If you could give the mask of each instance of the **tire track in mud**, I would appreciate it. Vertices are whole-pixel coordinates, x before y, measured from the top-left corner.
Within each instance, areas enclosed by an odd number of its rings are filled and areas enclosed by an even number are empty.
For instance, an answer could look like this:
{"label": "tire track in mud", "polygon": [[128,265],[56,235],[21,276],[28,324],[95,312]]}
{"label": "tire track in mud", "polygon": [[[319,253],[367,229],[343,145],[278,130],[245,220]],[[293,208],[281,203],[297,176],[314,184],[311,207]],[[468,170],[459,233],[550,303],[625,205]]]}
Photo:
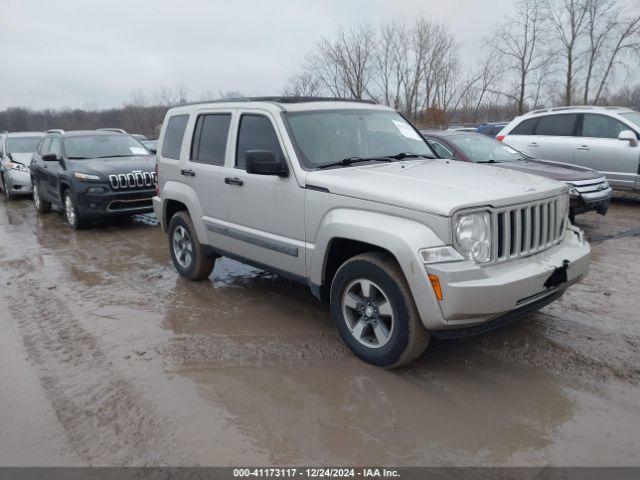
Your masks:
{"label": "tire track in mud", "polygon": [[2,272],[10,310],[17,321],[30,360],[36,367],[43,386],[63,427],[76,451],[91,465],[128,465],[187,464],[186,459],[176,458],[176,448],[166,426],[170,422],[158,415],[152,404],[144,399],[134,384],[118,371],[93,335],[84,329],[80,323],[81,312],[75,311],[61,298],[62,294],[52,287],[56,282],[43,278],[47,272],[38,257],[7,261]]}

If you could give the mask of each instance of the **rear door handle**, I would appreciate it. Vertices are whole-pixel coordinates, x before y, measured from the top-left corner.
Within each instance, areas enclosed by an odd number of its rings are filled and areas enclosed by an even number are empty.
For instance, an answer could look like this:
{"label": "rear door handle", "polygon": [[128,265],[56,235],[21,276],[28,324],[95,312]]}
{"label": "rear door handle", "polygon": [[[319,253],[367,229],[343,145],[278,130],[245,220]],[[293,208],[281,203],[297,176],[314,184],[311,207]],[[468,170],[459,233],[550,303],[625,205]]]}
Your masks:
{"label": "rear door handle", "polygon": [[533,142],[528,145],[530,147],[537,147],[540,145],[536,142]]}
{"label": "rear door handle", "polygon": [[580,145],[582,146],[578,147],[578,151],[579,150],[587,151],[590,150],[590,147],[587,145]]}
{"label": "rear door handle", "polygon": [[193,170],[189,169],[182,169],[181,171],[181,175],[194,177],[195,176],[195,172]]}
{"label": "rear door handle", "polygon": [[243,182],[240,178],[236,177],[227,177],[224,179],[225,183],[225,184],[232,185],[243,186]]}

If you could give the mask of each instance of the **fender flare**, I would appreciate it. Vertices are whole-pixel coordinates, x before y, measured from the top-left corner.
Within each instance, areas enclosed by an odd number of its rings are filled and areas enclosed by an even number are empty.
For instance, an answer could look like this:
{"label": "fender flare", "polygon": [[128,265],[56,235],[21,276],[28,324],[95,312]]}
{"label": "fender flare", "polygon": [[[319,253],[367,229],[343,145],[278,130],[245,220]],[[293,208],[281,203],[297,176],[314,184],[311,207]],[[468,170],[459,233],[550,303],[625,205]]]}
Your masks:
{"label": "fender flare", "polygon": [[201,243],[207,243],[207,232],[202,221],[203,211],[195,191],[192,187],[175,181],[167,181],[163,186],[161,198],[162,198],[162,219],[160,219],[165,230],[168,226],[168,220],[166,217],[166,206],[168,201],[177,201],[185,205],[193,221],[194,227]]}

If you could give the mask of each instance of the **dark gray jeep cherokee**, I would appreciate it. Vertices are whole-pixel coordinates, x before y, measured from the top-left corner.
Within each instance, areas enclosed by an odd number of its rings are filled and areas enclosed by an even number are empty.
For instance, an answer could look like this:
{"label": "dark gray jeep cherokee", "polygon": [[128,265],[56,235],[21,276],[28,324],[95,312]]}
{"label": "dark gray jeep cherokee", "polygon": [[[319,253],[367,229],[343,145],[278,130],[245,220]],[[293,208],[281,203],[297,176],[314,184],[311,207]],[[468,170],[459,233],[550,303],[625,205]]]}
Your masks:
{"label": "dark gray jeep cherokee", "polygon": [[156,193],[155,157],[136,139],[127,134],[104,131],[53,131],[43,138],[32,157],[31,170],[34,203],[38,212],[42,214],[50,212],[53,203],[63,207],[69,225],[75,229],[84,227],[91,220],[107,217],[124,216],[153,211],[152,198]]}

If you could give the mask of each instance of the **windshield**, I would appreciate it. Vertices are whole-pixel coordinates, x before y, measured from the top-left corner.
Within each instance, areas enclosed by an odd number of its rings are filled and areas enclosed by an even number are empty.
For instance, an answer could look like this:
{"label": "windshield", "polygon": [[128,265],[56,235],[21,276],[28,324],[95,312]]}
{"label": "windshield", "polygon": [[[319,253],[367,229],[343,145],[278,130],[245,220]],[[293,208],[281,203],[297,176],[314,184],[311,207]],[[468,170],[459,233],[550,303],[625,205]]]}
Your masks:
{"label": "windshield", "polygon": [[462,152],[467,157],[472,161],[480,163],[487,162],[505,162],[521,160],[527,158],[524,154],[501,142],[482,134],[473,134],[469,135],[452,135],[446,139]]}
{"label": "windshield", "polygon": [[33,153],[36,149],[36,148],[42,137],[9,137],[6,141],[6,145],[7,153]]}
{"label": "windshield", "polygon": [[637,112],[633,112],[621,113],[619,114],[637,126],[640,127],[640,112]]}
{"label": "windshield", "polygon": [[390,111],[345,109],[343,110],[331,110],[296,112],[285,113],[292,134],[304,165],[309,168],[315,168],[347,158],[363,158],[396,155],[400,153],[433,156],[431,149],[411,125],[398,113]]}
{"label": "windshield", "polygon": [[67,158],[72,159],[88,159],[108,157],[124,157],[140,155],[150,155],[149,151],[137,140],[129,135],[123,134],[115,134],[111,135],[87,135],[64,138],[64,148]]}

